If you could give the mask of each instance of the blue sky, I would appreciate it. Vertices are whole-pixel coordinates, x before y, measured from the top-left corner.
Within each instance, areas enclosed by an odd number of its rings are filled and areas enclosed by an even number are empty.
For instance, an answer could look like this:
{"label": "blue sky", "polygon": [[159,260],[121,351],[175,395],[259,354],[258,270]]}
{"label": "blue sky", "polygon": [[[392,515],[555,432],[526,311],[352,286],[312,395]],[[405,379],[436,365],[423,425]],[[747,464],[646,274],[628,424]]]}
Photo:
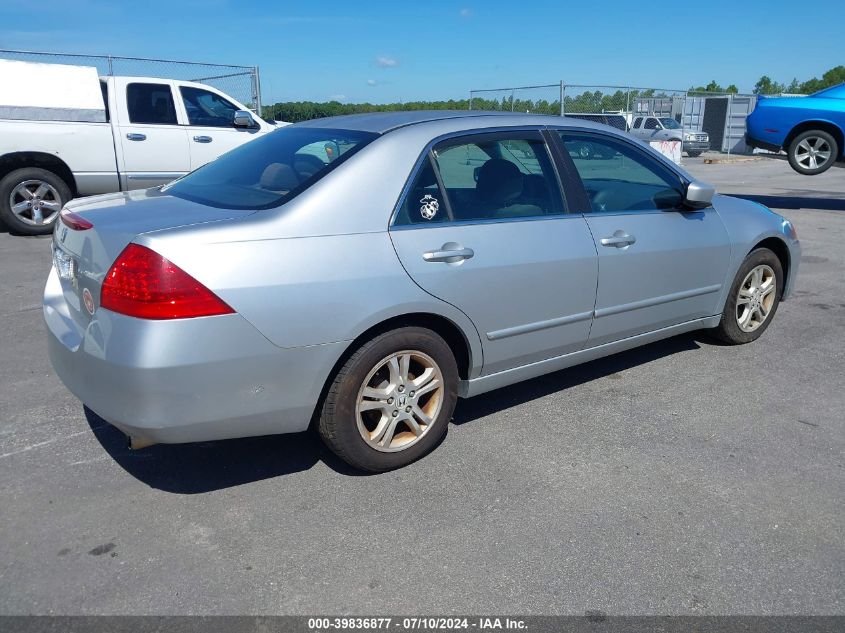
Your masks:
{"label": "blue sky", "polygon": [[680,89],[714,80],[749,91],[762,73],[785,83],[796,77],[803,81],[845,61],[841,35],[845,17],[845,0],[814,0],[800,3],[793,0],[746,1],[646,2],[604,0],[600,2],[488,1],[299,2],[244,0],[0,0],[0,48],[168,58],[260,66],[265,104],[282,100],[328,100],[385,102],[467,97],[470,89],[547,83],[616,84]]}

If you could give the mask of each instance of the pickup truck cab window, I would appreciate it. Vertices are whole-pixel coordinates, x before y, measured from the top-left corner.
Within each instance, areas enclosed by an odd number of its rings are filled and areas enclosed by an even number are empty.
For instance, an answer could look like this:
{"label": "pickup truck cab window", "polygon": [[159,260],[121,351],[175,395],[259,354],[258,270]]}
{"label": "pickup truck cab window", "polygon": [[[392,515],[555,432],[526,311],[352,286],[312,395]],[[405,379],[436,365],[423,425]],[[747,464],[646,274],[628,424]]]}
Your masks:
{"label": "pickup truck cab window", "polygon": [[139,124],[178,125],[174,100],[170,86],[166,84],[138,83],[129,83],[127,87],[127,103],[130,123]]}
{"label": "pickup truck cab window", "polygon": [[195,126],[222,127],[228,128],[233,126],[234,114],[239,108],[224,98],[212,92],[198,88],[187,86],[181,86],[180,91],[190,124]]}
{"label": "pickup truck cab window", "polygon": [[660,129],[660,125],[656,118],[650,117],[646,119],[644,125],[644,129],[648,129],[652,130],[656,129]]}

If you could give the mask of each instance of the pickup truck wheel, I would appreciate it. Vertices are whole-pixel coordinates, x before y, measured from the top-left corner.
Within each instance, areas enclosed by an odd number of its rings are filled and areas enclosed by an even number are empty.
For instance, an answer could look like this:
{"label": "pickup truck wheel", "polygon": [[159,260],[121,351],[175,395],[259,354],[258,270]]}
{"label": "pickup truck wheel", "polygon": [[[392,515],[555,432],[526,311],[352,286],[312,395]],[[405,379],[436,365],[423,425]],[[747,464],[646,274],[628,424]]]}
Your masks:
{"label": "pickup truck wheel", "polygon": [[437,446],[446,433],[457,399],[458,373],[456,361],[447,343],[436,333],[420,327],[405,327],[378,335],[357,349],[335,376],[325,397],[318,422],[318,430],[324,442],[339,457],[357,469],[370,472],[381,472],[404,466],[420,458]]}
{"label": "pickup truck wheel", "polygon": [[33,235],[50,234],[64,204],[72,198],[70,189],[63,179],[51,172],[40,168],[24,168],[13,171],[0,180],[0,220],[12,233],[24,235]]}
{"label": "pickup truck wheel", "polygon": [[840,149],[833,136],[823,130],[810,130],[800,134],[793,139],[788,148],[788,159],[790,164],[795,171],[804,175],[817,175],[829,169],[837,159]]}
{"label": "pickup truck wheel", "polygon": [[698,151],[688,151],[687,153],[689,157],[693,158],[698,157],[700,156],[702,152]]}

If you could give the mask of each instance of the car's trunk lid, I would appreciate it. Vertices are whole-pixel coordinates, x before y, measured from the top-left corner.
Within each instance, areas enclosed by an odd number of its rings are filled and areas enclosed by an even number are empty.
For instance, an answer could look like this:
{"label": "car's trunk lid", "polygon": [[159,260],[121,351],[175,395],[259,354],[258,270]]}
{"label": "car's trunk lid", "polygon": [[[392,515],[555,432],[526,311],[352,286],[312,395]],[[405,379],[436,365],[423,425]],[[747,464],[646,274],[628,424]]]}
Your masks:
{"label": "car's trunk lid", "polygon": [[78,325],[86,328],[100,304],[100,291],[105,275],[123,249],[140,234],[188,225],[242,218],[255,212],[251,210],[237,210],[214,208],[166,195],[154,189],[144,191],[110,194],[72,201],[64,209],[93,224],[92,228],[75,230],[62,221],[57,222],[52,244],[54,263],[71,316]]}

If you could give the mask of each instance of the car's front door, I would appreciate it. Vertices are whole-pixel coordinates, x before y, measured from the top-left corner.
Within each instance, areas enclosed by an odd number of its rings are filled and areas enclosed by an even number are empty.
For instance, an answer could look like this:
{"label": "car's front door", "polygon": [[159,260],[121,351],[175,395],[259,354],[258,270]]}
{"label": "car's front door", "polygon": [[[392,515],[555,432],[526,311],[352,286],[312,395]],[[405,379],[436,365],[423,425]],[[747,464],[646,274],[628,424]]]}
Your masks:
{"label": "car's front door", "polygon": [[215,92],[197,87],[181,85],[178,91],[185,109],[188,125],[186,129],[190,151],[191,169],[196,169],[257,136],[261,129],[257,126],[250,128],[238,128],[234,126],[234,113],[240,109],[236,105]]}
{"label": "car's front door", "polygon": [[[572,195],[590,227],[599,255],[599,277],[594,317],[589,344],[593,346],[720,313],[719,295],[726,278],[731,248],[728,234],[717,212],[712,208],[692,210],[683,207],[683,183],[677,174],[648,152],[618,137],[585,131],[561,131],[563,158],[577,173],[583,186]],[[599,159],[583,160],[575,150],[586,142],[596,146]]]}
{"label": "car's front door", "polygon": [[[119,144],[118,163],[122,181],[121,186],[125,189],[136,189],[147,188],[166,183],[190,171],[190,157],[186,131],[179,123],[170,82],[152,83],[130,79],[116,80],[118,113],[115,143]],[[125,100],[120,98],[121,94],[125,95]]]}
{"label": "car's front door", "polygon": [[477,327],[483,343],[484,375],[582,349],[589,334],[597,277],[597,254],[585,220],[580,214],[565,214],[557,177],[546,143],[538,130],[526,130],[458,137],[436,145],[424,158],[407,188],[391,228],[391,237],[402,264],[416,283],[429,293],[463,310]]}

